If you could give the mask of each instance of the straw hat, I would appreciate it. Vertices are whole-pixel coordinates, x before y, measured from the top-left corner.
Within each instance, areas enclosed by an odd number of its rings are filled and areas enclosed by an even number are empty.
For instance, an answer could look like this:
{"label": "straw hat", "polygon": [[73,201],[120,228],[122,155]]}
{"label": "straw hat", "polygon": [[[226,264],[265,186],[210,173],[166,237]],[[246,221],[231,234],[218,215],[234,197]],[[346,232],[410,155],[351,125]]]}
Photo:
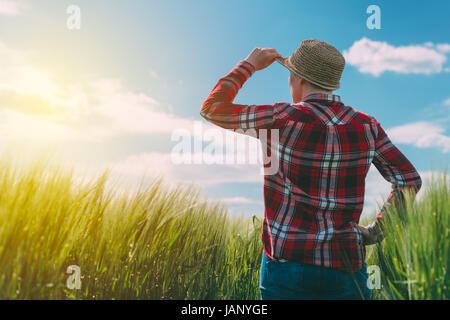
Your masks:
{"label": "straw hat", "polygon": [[337,90],[340,86],[340,80],[345,64],[345,60],[342,54],[333,46],[325,42],[315,39],[307,39],[302,41],[298,48],[290,57],[284,58],[276,58],[277,61],[298,76],[322,88],[330,90]]}

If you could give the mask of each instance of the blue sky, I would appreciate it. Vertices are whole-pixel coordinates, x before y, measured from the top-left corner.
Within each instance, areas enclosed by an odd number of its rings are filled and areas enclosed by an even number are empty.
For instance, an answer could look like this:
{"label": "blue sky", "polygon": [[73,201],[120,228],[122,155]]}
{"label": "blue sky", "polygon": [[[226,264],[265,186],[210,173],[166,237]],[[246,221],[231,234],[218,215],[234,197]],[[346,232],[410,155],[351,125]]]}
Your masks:
{"label": "blue sky", "polygon": [[[110,164],[129,181],[135,181],[145,172],[164,175],[171,183],[194,181],[207,197],[226,201],[234,213],[263,214],[263,189],[258,164],[245,166],[203,165],[177,166],[169,161],[174,144],[170,135],[178,128],[190,128],[193,122],[201,120],[199,108],[219,78],[227,74],[238,61],[245,58],[254,47],[273,47],[284,56],[289,56],[305,38],[317,38],[331,43],[345,55],[347,62],[338,92],[345,104],[376,117],[393,141],[426,179],[433,171],[441,171],[450,161],[449,113],[450,109],[450,40],[449,1],[410,2],[406,1],[285,1],[276,3],[269,1],[99,1],[26,1],[0,0],[0,68],[4,73],[0,77],[0,126],[4,134],[0,148],[10,144],[23,145],[24,150],[54,148],[65,158],[94,173]],[[270,104],[280,101],[291,101],[288,84],[288,71],[275,62],[269,68],[255,73],[239,92],[235,102],[245,104]],[[376,200],[380,201],[389,194],[390,185],[372,168],[367,179],[365,215],[373,211]],[[368,5],[377,4],[381,10],[381,30],[369,30],[366,25]],[[69,5],[77,5],[81,11],[81,30],[68,30],[66,9]]]}

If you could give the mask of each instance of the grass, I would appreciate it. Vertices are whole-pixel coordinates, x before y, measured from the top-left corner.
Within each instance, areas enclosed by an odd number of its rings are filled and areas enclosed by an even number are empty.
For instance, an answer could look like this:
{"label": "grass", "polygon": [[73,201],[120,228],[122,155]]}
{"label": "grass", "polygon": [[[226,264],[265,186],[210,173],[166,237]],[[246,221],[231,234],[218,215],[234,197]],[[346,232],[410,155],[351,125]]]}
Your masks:
{"label": "grass", "polygon": [[[0,264],[0,299],[259,299],[258,283],[261,254],[261,221],[257,219],[230,218],[223,204],[203,199],[197,189],[191,186],[167,187],[160,178],[124,192],[109,186],[110,176],[108,171],[93,179],[79,180],[74,172],[41,160],[19,169],[3,157],[0,161]],[[381,268],[383,287],[376,296],[383,299],[448,299],[449,203],[449,192],[445,176],[441,182],[436,182],[423,199],[416,205],[408,204],[407,221],[391,218],[389,235],[380,246],[368,248],[368,264],[378,264]],[[70,265],[78,265],[81,271],[81,290],[69,289],[66,284],[68,276],[67,269]]]}
{"label": "grass", "polygon": [[382,290],[375,290],[376,298],[381,299],[422,300],[450,299],[450,276],[448,272],[450,245],[450,197],[449,180],[446,172],[438,176],[433,176],[425,193],[418,202],[409,197],[406,198],[405,210],[390,209],[387,214],[389,218],[385,232],[387,238],[379,245],[368,247],[368,254],[367,263],[378,265],[381,271]]}
{"label": "grass", "polygon": [[[258,293],[254,285],[258,275],[260,249],[259,236],[251,221],[228,218],[226,208],[219,203],[211,203],[200,198],[198,190],[189,186],[170,189],[159,179],[134,191],[120,193],[111,188],[107,188],[108,171],[95,179],[78,182],[73,171],[50,166],[43,161],[19,170],[3,158],[0,162],[0,233],[0,299],[226,299],[257,298]],[[78,265],[81,270],[81,290],[69,290],[65,284],[69,276],[66,272],[69,265]]]}

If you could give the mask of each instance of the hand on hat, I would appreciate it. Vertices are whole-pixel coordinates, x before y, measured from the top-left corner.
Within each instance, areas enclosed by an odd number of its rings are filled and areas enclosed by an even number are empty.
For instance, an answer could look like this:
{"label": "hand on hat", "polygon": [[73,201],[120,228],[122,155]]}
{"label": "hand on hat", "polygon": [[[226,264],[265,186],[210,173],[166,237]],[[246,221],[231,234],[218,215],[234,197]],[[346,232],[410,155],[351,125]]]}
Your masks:
{"label": "hand on hat", "polygon": [[256,70],[261,70],[267,67],[275,61],[275,58],[282,58],[282,57],[275,49],[271,48],[255,48],[247,57],[245,60],[250,63],[254,66]]}

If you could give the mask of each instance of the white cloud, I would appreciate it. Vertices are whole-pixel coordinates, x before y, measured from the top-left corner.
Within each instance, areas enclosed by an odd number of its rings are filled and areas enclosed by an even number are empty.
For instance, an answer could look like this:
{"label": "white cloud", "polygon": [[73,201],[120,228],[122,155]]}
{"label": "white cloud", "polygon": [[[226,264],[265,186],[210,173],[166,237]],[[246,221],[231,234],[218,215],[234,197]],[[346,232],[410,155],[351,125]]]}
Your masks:
{"label": "white cloud", "polygon": [[391,71],[401,73],[426,74],[439,73],[445,71],[444,63],[446,62],[447,58],[445,54],[449,52],[450,44],[443,44],[433,45],[431,42],[423,45],[413,45],[396,47],[385,42],[377,41],[373,41],[364,37],[356,42],[347,50],[342,51],[346,62],[358,68],[361,73],[367,73],[378,76],[387,71]]}
{"label": "white cloud", "polygon": [[249,198],[241,197],[226,197],[224,198],[215,198],[211,200],[216,200],[224,202],[228,204],[262,204],[263,202],[261,198],[261,201],[255,200]]}
{"label": "white cloud", "polygon": [[0,0],[0,15],[8,15],[13,16],[20,15],[25,7],[24,5],[15,1],[9,0]]}
{"label": "white cloud", "polygon": [[[419,172],[420,175],[422,180],[422,187],[418,194],[417,193],[416,199],[420,200],[425,194],[427,191],[429,187],[431,182],[443,181],[444,173],[443,171],[434,171],[428,170],[430,171]],[[450,176],[447,172],[446,176],[447,180],[446,184],[450,184]]]}
{"label": "white cloud", "polygon": [[366,177],[365,186],[365,190],[364,207],[362,213],[363,216],[370,216],[379,211],[383,203],[387,198],[390,192],[391,188],[391,184],[384,179],[373,164],[372,164]]}
{"label": "white cloud", "polygon": [[222,183],[231,183],[252,182],[263,183],[263,175],[260,174],[260,164],[244,164],[240,165],[234,164],[175,164],[172,160],[170,153],[165,153],[151,152],[132,155],[121,161],[108,164],[116,176],[121,176],[127,179],[132,183],[137,181],[146,175],[150,180],[159,175],[164,176],[165,180],[172,184],[183,183],[190,183],[194,182],[198,185],[203,187],[210,186]]}
{"label": "white cloud", "polygon": [[450,98],[447,99],[443,101],[443,105],[448,106],[450,106]]}
{"label": "white cloud", "polygon": [[[365,217],[373,217],[373,215],[381,210],[383,204],[387,199],[391,191],[391,184],[383,178],[374,165],[371,165],[370,169],[366,178],[365,189],[365,197],[364,208],[362,214]],[[422,180],[422,187],[416,196],[416,200],[421,200],[429,188],[432,177],[442,177],[443,172],[437,171],[424,171],[419,173]],[[450,176],[447,175],[448,183],[450,183]]]}
{"label": "white cloud", "polygon": [[170,133],[179,128],[191,128],[193,124],[192,120],[181,118],[163,111],[164,110],[160,103],[145,94],[133,92],[127,88],[117,79],[101,79],[91,84],[93,90],[92,97],[92,113],[106,117],[119,133],[141,133],[145,134],[152,133]]}
{"label": "white cloud", "polygon": [[450,137],[443,134],[447,129],[437,124],[435,124],[428,122],[422,121],[394,127],[387,130],[386,131],[393,143],[398,143],[411,144],[419,148],[436,147],[441,148],[444,153],[449,152],[450,150]]}
{"label": "white cloud", "polygon": [[450,44],[442,43],[444,44],[437,44],[436,46],[437,50],[438,50],[443,53],[450,53]]}
{"label": "white cloud", "polygon": [[[236,141],[235,150],[230,150],[226,142],[227,137],[225,133],[232,136],[243,136],[214,126],[210,124],[176,116],[168,112],[166,107],[146,94],[132,91],[118,79],[97,78],[65,87],[58,84],[50,70],[32,65],[26,53],[9,47],[0,41],[0,121],[0,129],[3,133],[3,138],[0,142],[2,149],[10,145],[20,145],[23,149],[28,150],[28,146],[37,148],[56,147],[65,162],[69,163],[72,155],[71,150],[74,142],[103,142],[106,138],[119,137],[129,134],[140,134],[153,139],[161,134],[169,135],[177,129],[184,129],[194,147],[196,141],[201,141],[201,150],[191,150],[198,156],[208,146],[216,145],[225,154],[238,154],[245,153],[247,157],[256,157],[258,151],[253,144],[249,146],[247,137],[243,144]],[[95,174],[108,165],[112,166],[114,175],[121,176],[133,184],[137,182],[146,174],[150,177],[161,175],[173,184],[194,182],[201,186],[208,186],[220,183],[258,182],[262,184],[261,163],[244,165],[200,164],[174,164],[169,151],[140,153],[128,156],[122,161],[104,164],[95,163],[96,155],[92,155],[92,162],[86,161],[87,169]],[[212,140],[205,140],[208,135]],[[216,136],[222,138],[217,141]]]}
{"label": "white cloud", "polygon": [[2,133],[2,139],[12,142],[25,141],[36,144],[44,144],[54,142],[60,142],[67,143],[74,140],[86,140],[90,137],[73,128],[59,124],[56,117],[49,116],[33,115],[26,114],[12,110],[0,110],[0,117],[2,120],[0,123],[0,130]]}
{"label": "white cloud", "polygon": [[100,142],[106,138],[118,136],[125,134],[170,134],[173,130],[181,128],[192,128],[193,120],[176,116],[168,112],[166,107],[144,93],[135,92],[128,88],[118,79],[108,79],[104,78],[88,79],[82,83],[63,86],[57,83],[50,69],[33,65],[28,53],[10,47],[0,41],[0,115],[0,127],[4,133],[2,144],[22,142],[28,142],[35,145],[58,141],[62,143],[72,140],[86,141],[87,140]]}

